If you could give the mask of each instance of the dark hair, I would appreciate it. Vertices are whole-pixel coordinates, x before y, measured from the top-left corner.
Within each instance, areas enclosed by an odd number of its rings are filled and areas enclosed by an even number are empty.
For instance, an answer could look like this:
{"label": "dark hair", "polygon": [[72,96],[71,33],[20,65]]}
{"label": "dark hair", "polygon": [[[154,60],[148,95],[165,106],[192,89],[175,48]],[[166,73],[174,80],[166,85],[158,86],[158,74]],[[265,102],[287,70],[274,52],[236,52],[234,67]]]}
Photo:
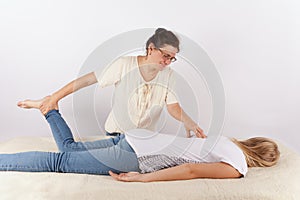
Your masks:
{"label": "dark hair", "polygon": [[151,42],[152,43],[153,43],[156,48],[160,48],[164,46],[165,45],[170,45],[178,49],[179,52],[179,40],[175,34],[174,33],[163,28],[158,28],[157,30],[156,28],[155,34],[151,36],[148,40],[146,44],[146,50]]}

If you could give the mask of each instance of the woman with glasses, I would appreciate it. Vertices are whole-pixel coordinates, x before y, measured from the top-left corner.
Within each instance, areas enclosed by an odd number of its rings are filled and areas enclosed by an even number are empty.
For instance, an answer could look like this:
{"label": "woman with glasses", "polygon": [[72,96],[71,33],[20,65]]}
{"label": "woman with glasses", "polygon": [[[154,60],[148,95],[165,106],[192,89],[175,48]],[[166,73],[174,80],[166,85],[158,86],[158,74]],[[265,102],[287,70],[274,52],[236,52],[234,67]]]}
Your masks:
{"label": "woman with glasses", "polygon": [[[193,131],[197,137],[206,137],[203,131],[183,110],[178,103],[174,89],[176,80],[173,70],[167,66],[171,63],[176,61],[176,55],[179,51],[179,41],[175,34],[163,28],[158,28],[152,36],[148,40],[146,44],[146,55],[120,57],[107,67],[104,70],[100,69],[82,76],[66,85],[62,88],[51,95],[43,98],[40,107],[41,111],[45,114],[53,109],[57,109],[56,105],[64,97],[76,91],[93,84],[98,83],[101,88],[111,85],[115,86],[113,105],[112,110],[109,114],[105,124],[105,129],[108,135],[119,135],[125,131],[136,128],[142,128],[154,131],[160,115],[165,104],[170,115],[176,119],[184,123],[187,132],[187,136],[190,136],[190,131]],[[31,108],[32,102],[25,101],[18,102],[18,106],[24,108]]]}

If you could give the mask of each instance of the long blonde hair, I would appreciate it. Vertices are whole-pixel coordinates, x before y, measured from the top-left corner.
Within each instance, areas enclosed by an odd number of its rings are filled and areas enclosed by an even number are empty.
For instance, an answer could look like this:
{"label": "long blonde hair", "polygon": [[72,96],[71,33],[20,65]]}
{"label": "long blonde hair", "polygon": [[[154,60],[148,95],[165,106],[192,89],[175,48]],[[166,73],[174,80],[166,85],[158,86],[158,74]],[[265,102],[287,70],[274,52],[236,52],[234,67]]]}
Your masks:
{"label": "long blonde hair", "polygon": [[272,140],[267,138],[261,137],[255,137],[243,141],[239,141],[235,139],[231,139],[236,145],[240,147],[244,154],[246,158],[247,163],[249,167],[268,167],[272,166],[276,164],[280,156],[280,152],[279,152],[277,144]]}

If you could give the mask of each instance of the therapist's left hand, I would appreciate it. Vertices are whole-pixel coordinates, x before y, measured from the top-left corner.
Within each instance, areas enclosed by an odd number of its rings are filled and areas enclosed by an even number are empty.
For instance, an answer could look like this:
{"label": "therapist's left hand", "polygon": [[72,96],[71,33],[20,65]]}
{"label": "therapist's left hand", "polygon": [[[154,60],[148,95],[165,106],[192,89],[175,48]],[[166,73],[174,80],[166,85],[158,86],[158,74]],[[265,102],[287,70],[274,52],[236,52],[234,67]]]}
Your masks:
{"label": "therapist's left hand", "polygon": [[193,131],[195,133],[196,137],[200,138],[204,138],[208,137],[204,134],[204,132],[197,124],[193,122],[194,123],[185,124],[185,126],[187,137],[191,137],[191,135],[190,131]]}

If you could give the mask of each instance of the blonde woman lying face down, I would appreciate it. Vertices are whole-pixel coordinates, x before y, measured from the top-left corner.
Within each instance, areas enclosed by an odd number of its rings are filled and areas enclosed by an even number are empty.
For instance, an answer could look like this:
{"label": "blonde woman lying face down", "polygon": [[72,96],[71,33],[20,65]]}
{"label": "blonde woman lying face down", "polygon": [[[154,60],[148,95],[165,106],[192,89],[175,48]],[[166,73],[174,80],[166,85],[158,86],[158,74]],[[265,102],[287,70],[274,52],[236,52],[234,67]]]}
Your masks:
{"label": "blonde woman lying face down", "polygon": [[[201,148],[208,138],[175,138],[171,135],[157,134],[145,140],[134,136],[125,134],[128,142],[132,147],[137,155],[141,172],[133,172],[116,174],[111,171],[108,173],[115,179],[120,181],[137,182],[165,181],[176,180],[183,180],[199,178],[217,178],[221,179],[228,178],[240,178],[246,175],[248,167],[270,167],[276,164],[280,155],[277,144],[270,139],[262,137],[256,137],[241,141],[221,136],[214,147],[208,153],[205,157],[201,157]],[[164,140],[168,147],[163,148],[159,151],[157,151],[162,143]],[[168,142],[172,139],[172,143]]]}

